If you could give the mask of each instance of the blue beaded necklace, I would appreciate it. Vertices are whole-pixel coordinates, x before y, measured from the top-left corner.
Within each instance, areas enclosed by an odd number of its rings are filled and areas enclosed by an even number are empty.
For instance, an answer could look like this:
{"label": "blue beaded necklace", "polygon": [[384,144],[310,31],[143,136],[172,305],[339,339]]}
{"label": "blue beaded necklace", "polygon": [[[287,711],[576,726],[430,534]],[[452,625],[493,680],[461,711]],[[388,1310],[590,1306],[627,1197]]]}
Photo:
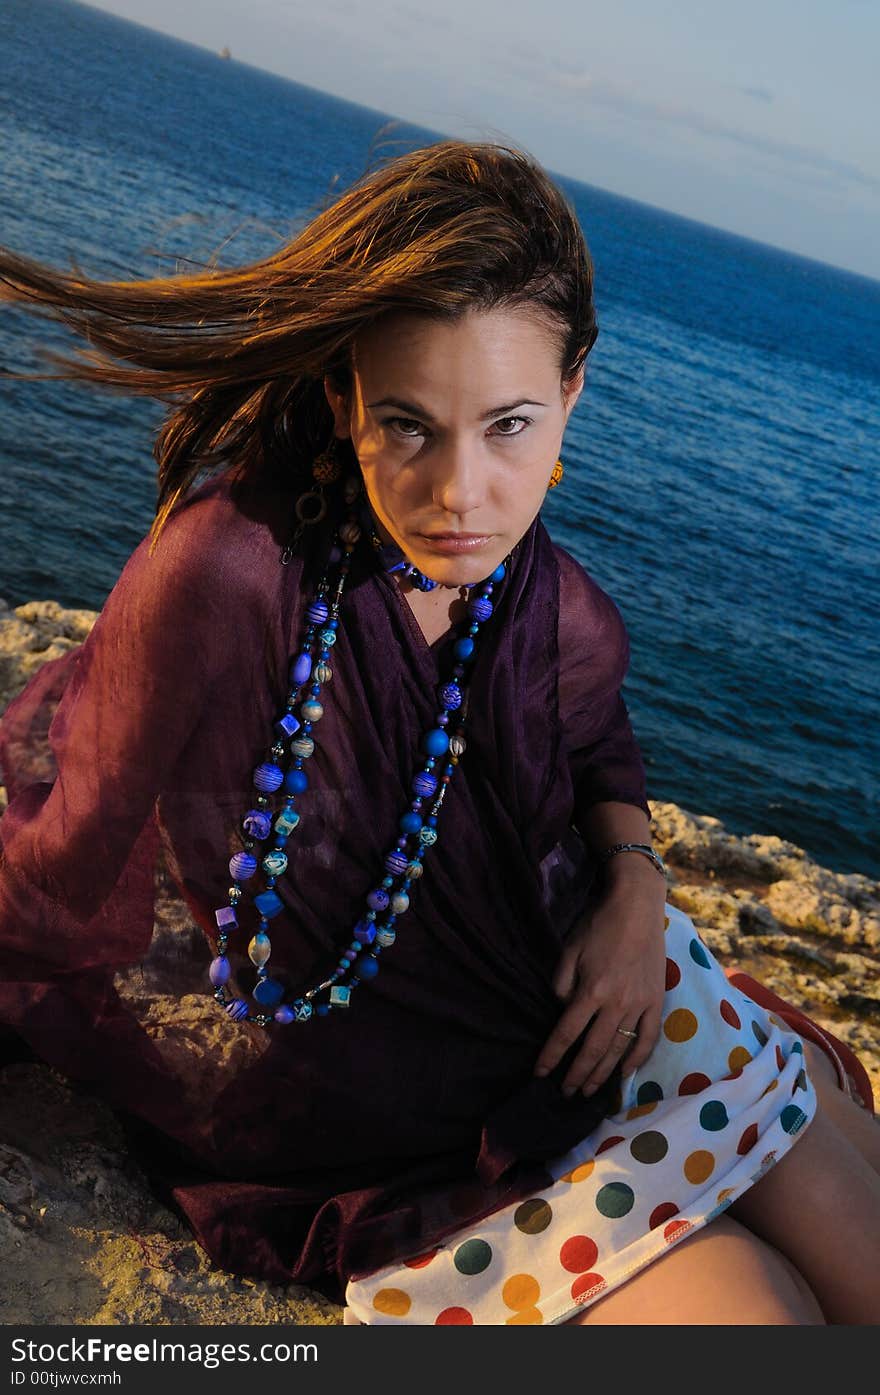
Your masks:
{"label": "blue beaded necklace", "polygon": [[[452,675],[439,689],[440,708],[433,727],[422,738],[423,764],[410,781],[414,799],[400,818],[397,842],[384,858],[384,877],[366,894],[364,910],[354,925],[352,937],[329,977],[286,1002],[284,985],[269,975],[268,964],[271,955],[270,920],[285,908],[274,886],[288,868],[287,841],[302,819],[295,802],[310,786],[305,764],[316,749],[312,731],[324,713],[319,694],[333,676],[329,661],[337,636],[341,602],[354,550],[366,524],[383,569],[409,577],[424,592],[440,585],[418,570],[396,546],[382,545],[359,479],[353,476],[343,483],[348,516],[337,528],[317,590],[305,612],[306,627],[301,650],[291,661],[285,713],[274,724],[275,738],[267,758],[253,771],[254,805],[242,818],[243,848],[230,858],[228,904],[216,909],[216,953],[208,969],[214,997],[233,1021],[251,1022],[266,1028],[325,1016],[332,1008],[349,1008],[354,987],[377,976],[382,951],[395,943],[397,919],[409,908],[411,887],[423,875],[423,857],[437,841],[438,814],[458,763],[465,750],[464,721],[467,705],[466,672],[474,662],[478,630],[493,614],[492,592],[505,576],[510,555],[484,581],[470,585],[466,618],[454,643]],[[238,928],[237,906],[258,868],[265,874],[265,889],[252,896],[261,920],[246,950],[256,969],[255,1010],[227,988],[233,970],[227,954],[230,933]],[[279,812],[270,813],[271,795],[280,791],[285,803]],[[279,764],[288,748],[292,759],[285,771]],[[298,508],[301,522],[318,522],[324,511],[307,520]],[[456,722],[451,737],[448,732],[451,717]],[[299,703],[300,720],[293,714]]]}

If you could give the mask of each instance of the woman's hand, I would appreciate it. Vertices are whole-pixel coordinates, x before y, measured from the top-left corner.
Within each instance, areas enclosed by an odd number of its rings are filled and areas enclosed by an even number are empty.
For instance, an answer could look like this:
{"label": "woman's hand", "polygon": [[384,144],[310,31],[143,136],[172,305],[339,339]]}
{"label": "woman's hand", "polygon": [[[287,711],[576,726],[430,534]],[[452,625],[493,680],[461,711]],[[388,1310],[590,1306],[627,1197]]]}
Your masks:
{"label": "woman's hand", "polygon": [[[666,885],[652,865],[639,853],[623,853],[609,861],[620,864],[609,877],[609,886],[588,919],[572,931],[561,954],[553,979],[554,992],[568,1004],[535,1063],[536,1076],[550,1072],[593,1018],[591,1026],[562,1083],[563,1093],[570,1095],[579,1087],[587,1097],[596,1091],[624,1055],[624,1072],[628,1074],[648,1058],[658,1037],[665,986],[665,947],[664,932]],[[623,1035],[617,1028],[638,1032],[637,1040]]]}

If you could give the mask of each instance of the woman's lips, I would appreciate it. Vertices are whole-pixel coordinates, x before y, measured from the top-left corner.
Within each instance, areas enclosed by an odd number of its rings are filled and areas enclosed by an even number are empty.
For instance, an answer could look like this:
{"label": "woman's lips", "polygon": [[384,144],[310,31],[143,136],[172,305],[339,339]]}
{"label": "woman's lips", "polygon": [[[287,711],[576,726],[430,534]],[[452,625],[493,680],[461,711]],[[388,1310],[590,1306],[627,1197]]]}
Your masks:
{"label": "woman's lips", "polygon": [[465,534],[455,534],[425,535],[421,536],[433,550],[447,554],[454,554],[476,550],[486,545],[491,539],[491,535]]}

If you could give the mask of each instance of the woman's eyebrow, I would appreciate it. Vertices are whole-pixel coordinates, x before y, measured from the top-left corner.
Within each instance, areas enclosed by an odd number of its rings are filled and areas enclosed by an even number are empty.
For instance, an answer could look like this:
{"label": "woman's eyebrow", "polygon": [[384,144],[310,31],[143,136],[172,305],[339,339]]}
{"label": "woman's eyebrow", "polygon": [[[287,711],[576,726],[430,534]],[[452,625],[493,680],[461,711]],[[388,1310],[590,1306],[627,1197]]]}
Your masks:
{"label": "woman's eyebrow", "polygon": [[[387,397],[365,405],[371,409],[386,406],[392,406],[429,422],[434,421],[429,412],[415,404],[395,397]],[[533,406],[544,407],[546,403],[525,399],[515,402],[502,405],[488,410],[482,414],[480,419],[484,420],[500,414],[512,412],[520,407],[527,406]]]}

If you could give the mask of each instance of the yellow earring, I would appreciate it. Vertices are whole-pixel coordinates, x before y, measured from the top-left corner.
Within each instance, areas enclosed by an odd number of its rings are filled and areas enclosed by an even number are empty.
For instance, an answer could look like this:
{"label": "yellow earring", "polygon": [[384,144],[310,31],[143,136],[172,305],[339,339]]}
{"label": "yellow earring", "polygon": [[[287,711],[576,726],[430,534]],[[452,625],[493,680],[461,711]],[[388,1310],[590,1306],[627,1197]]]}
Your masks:
{"label": "yellow earring", "polygon": [[329,484],[335,482],[341,474],[342,466],[338,453],[337,437],[333,435],[326,450],[314,459],[312,469],[313,477],[318,484]]}
{"label": "yellow earring", "polygon": [[548,486],[549,489],[555,488],[560,482],[563,476],[564,468],[561,459],[557,459],[551,474]]}

